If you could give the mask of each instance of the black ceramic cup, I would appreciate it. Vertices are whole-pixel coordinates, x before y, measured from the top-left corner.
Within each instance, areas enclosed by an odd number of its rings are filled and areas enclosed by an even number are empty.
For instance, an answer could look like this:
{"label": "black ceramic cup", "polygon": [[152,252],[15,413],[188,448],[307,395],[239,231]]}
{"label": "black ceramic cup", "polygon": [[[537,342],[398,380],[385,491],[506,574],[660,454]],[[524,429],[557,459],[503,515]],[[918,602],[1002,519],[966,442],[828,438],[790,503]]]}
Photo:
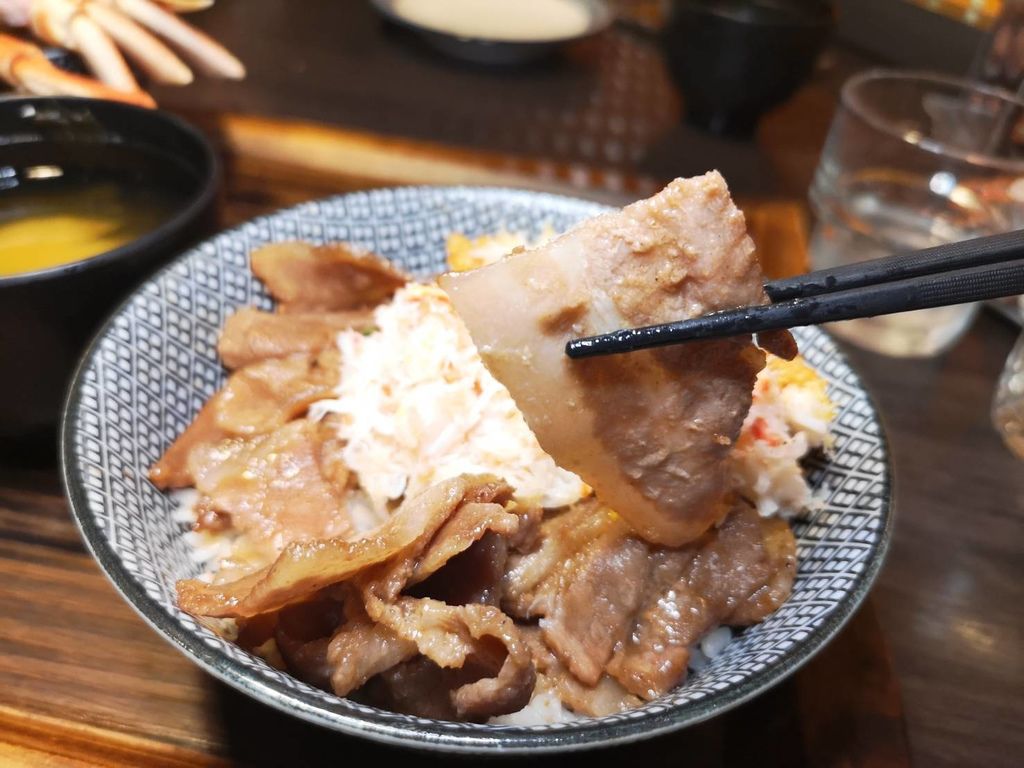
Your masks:
{"label": "black ceramic cup", "polygon": [[33,177],[32,169],[51,168],[81,181],[152,187],[157,184],[173,200],[167,218],[152,231],[116,249],[71,264],[0,277],[0,456],[8,457],[49,451],[65,388],[80,352],[101,321],[128,290],[202,234],[212,222],[213,206],[219,174],[219,164],[207,140],[195,129],[172,115],[111,102],[76,98],[18,98],[0,101],[0,207],[10,187]]}
{"label": "black ceramic cup", "polygon": [[826,0],[673,0],[663,42],[670,74],[683,95],[686,119],[694,125],[717,134],[742,137],[752,134],[761,115],[790,96],[807,77],[831,30],[834,18],[831,3]]}

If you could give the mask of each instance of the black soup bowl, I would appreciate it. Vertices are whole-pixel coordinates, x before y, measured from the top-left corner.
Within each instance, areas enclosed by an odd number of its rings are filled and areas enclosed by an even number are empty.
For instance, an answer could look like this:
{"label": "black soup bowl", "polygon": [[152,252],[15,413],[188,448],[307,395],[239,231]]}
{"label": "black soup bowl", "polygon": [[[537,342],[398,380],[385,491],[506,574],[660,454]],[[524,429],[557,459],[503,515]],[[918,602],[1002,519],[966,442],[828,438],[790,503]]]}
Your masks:
{"label": "black soup bowl", "polygon": [[113,305],[152,271],[202,235],[211,222],[220,166],[208,142],[192,127],[167,113],[99,100],[72,98],[16,98],[0,101],[0,213],[14,210],[24,192],[49,194],[63,184],[67,197],[105,185],[145,196],[156,195],[163,201],[161,216],[146,233],[120,246],[78,261],[31,271],[0,270],[0,457],[55,457],[55,429],[66,384],[81,350]]}
{"label": "black soup bowl", "polygon": [[761,115],[789,97],[808,76],[833,27],[834,19],[832,4],[829,0],[672,0],[670,16],[664,32],[663,44],[670,74],[683,95],[687,121],[716,134],[744,137],[752,134]]}

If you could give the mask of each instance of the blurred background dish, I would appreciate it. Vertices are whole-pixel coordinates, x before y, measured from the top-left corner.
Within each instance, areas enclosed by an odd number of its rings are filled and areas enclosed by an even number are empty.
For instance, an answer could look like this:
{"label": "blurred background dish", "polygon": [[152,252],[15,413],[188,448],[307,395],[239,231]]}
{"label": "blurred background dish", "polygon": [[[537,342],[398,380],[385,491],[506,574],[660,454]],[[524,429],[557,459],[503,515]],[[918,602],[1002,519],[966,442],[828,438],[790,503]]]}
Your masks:
{"label": "blurred background dish", "polygon": [[667,66],[685,101],[685,117],[690,123],[718,134],[740,136],[752,134],[762,114],[787,99],[807,78],[832,29],[834,20],[831,3],[824,0],[672,0],[668,21],[664,31],[664,44]]}
{"label": "blurred background dish", "polygon": [[125,291],[195,237],[213,202],[219,166],[205,138],[181,120],[167,114],[109,102],[67,98],[20,98],[0,103],[0,211],[0,371],[0,438],[17,453],[54,450],[52,433],[64,387],[78,354],[101,319]]}
{"label": "blurred background dish", "polygon": [[562,45],[597,34],[612,23],[614,16],[605,0],[494,0],[484,3],[473,0],[435,0],[427,4],[416,0],[373,0],[373,5],[390,20],[413,30],[433,48],[452,57],[480,64],[513,65],[535,61],[554,53]]}

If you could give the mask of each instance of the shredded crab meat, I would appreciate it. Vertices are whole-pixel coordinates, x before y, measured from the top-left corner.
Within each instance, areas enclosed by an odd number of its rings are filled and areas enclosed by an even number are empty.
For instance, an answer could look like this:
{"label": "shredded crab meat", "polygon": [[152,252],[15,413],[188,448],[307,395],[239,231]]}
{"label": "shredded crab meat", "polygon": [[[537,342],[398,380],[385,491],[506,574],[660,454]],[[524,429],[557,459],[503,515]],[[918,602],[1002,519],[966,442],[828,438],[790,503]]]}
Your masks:
{"label": "shredded crab meat", "polygon": [[547,508],[570,505],[588,493],[588,488],[577,476],[556,466],[555,461],[542,450],[508,392],[487,370],[445,293],[432,285],[410,284],[398,291],[392,302],[377,308],[373,319],[377,330],[369,335],[347,330],[337,336],[343,365],[335,397],[315,404],[311,412],[314,418],[329,413],[338,414],[338,436],[346,442],[343,460],[356,474],[374,509],[384,512],[396,499],[416,494],[438,482],[462,474],[493,473],[506,479],[515,489],[517,499]]}
{"label": "shredded crab meat", "polygon": [[744,423],[733,457],[733,481],[738,491],[756,506],[762,516],[780,515],[788,518],[817,505],[800,464],[801,459],[814,449],[829,449],[831,440],[827,428],[837,412],[828,395],[826,382],[800,357],[789,362],[770,356],[766,366],[759,375],[755,386],[752,405]]}

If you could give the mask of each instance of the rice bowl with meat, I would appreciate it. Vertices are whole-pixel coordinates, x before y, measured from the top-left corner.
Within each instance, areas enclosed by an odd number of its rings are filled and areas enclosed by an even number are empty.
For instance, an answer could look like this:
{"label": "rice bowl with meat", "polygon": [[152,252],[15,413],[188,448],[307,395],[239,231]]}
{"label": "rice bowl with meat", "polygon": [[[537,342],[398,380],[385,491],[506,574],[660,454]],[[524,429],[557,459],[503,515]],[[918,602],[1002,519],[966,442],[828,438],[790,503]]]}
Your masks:
{"label": "rice bowl with meat", "polygon": [[[179,603],[273,664],[317,686],[386,708],[428,717],[523,724],[609,714],[661,696],[725,647],[734,628],[758,622],[785,600],[795,572],[795,547],[785,519],[815,506],[799,462],[809,451],[829,448],[828,425],[835,413],[822,381],[802,360],[773,357],[758,371],[735,438],[723,436],[722,505],[701,533],[680,544],[646,539],[594,492],[590,481],[560,466],[543,447],[508,388],[495,378],[447,293],[433,284],[405,282],[368,313],[361,307],[300,307],[264,319],[276,327],[316,312],[361,312],[359,327],[337,330],[326,348],[292,350],[239,367],[188,448],[181,472],[195,483],[161,481],[175,474],[160,464],[153,477],[165,487],[195,487],[183,504],[197,552],[210,572],[203,578],[179,584]],[[295,508],[318,509],[334,510],[281,523]],[[494,261],[485,239],[472,267]],[[242,434],[239,412],[260,426]],[[669,622],[672,613],[689,612],[694,620]],[[607,607],[580,614],[580,605]]]}

